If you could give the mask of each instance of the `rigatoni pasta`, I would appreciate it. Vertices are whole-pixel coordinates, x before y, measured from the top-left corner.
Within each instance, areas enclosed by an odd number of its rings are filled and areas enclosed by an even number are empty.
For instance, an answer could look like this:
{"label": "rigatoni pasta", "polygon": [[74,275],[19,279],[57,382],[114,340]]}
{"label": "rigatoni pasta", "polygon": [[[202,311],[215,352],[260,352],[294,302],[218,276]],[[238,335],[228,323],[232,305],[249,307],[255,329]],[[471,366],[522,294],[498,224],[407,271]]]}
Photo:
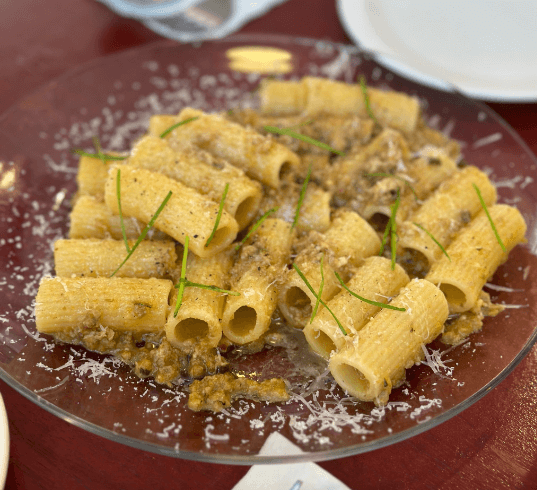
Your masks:
{"label": "rigatoni pasta", "polygon": [[148,279],[134,278],[57,278],[44,278],[41,282],[36,299],[36,326],[39,331],[45,333],[61,332],[76,327],[93,327],[100,325],[122,331],[134,331],[139,333],[163,331],[168,313],[168,300],[173,284],[170,280],[152,278]]}
{"label": "rigatoni pasta", "polygon": [[[111,238],[119,240],[123,237],[122,228],[123,228],[128,239],[135,239],[140,235],[146,224],[134,217],[130,216],[125,216],[122,224],[119,215],[115,214],[107,207],[105,203],[94,196],[86,195],[79,197],[74,204],[70,217],[69,239],[86,239],[90,238],[101,239]],[[148,233],[147,237],[156,240],[164,240],[171,238],[161,231],[152,228]],[[103,197],[104,195],[104,185],[103,187]]]}
{"label": "rigatoni pasta", "polygon": [[[197,287],[188,287],[183,294],[181,307],[177,314],[169,315],[166,324],[166,337],[171,344],[189,353],[193,352],[197,346],[202,345],[206,347],[216,347],[222,336],[222,326],[221,322],[225,299],[224,294]],[[215,255],[209,258],[202,259],[192,254],[188,257],[187,269],[189,281],[199,284],[214,286],[224,289],[229,281],[229,272],[232,265],[232,258],[229,250]],[[172,296],[171,306],[174,311],[178,297],[177,292]],[[179,279],[176,270],[175,283]]]}
{"label": "rigatoni pasta", "polygon": [[[261,107],[262,113],[289,114],[304,112],[311,116],[328,114],[340,116],[358,114],[363,117],[367,116],[363,91],[359,84],[348,84],[337,81],[313,77],[305,77],[299,82],[286,82],[266,79],[261,85],[260,91]],[[407,95],[391,91],[385,92],[371,88],[368,90],[372,109],[381,123],[395,128],[410,132],[416,127],[420,110],[418,100]]]}
{"label": "rigatoni pasta", "polygon": [[237,222],[224,210],[221,216],[220,222],[213,239],[208,246],[206,245],[215,225],[219,210],[218,204],[206,198],[194,190],[161,174],[131,167],[127,165],[119,165],[112,168],[105,185],[105,203],[115,214],[119,213],[117,189],[118,171],[120,171],[121,199],[124,213],[146,222],[150,220],[170,191],[173,194],[156,221],[154,226],[184,245],[186,235],[190,237],[192,251],[200,257],[209,257],[223,250],[232,243],[238,232]]}
{"label": "rigatoni pasta", "polygon": [[[374,315],[380,311],[380,306],[365,302],[345,290],[340,290],[336,296],[327,303],[330,309],[344,326],[345,333],[340,329],[327,309],[322,309],[312,322],[308,322],[304,329],[304,334],[308,343],[312,349],[320,355],[328,359],[332,352],[340,349],[354,336],[361,330]],[[366,259],[362,266],[358,268],[346,285],[354,293],[368,300],[385,304],[389,298],[397,294],[401,288],[409,282],[409,278],[401,266],[397,264],[392,271],[390,260],[383,257],[375,256]]]}
{"label": "rigatoni pasta", "polygon": [[174,150],[168,144],[167,140],[156,136],[147,135],[140,139],[134,146],[126,163],[137,168],[142,168],[160,173],[178,181],[217,202],[221,199],[227,183],[229,188],[223,208],[228,211],[238,223],[240,230],[248,225],[258,211],[262,195],[262,189],[259,183],[247,177],[244,172],[222,160],[213,157],[209,154],[192,146]]}
{"label": "rigatoni pasta", "polygon": [[177,122],[193,118],[197,118],[189,123],[179,127],[166,136],[172,147],[176,146],[180,147],[183,142],[188,142],[208,151],[242,169],[250,176],[257,179],[263,183],[275,188],[279,187],[282,174],[298,165],[299,159],[296,154],[269,137],[265,137],[254,131],[231,122],[221,116],[205,114],[203,112],[188,108],[183,110],[177,117]]}
{"label": "rigatoni pasta", "polygon": [[428,270],[443,254],[442,249],[448,245],[458,231],[483,209],[474,185],[480,190],[483,200],[488,207],[496,201],[497,195],[495,188],[486,175],[476,167],[469,166],[454,174],[439,187],[407,221],[401,225],[399,245],[414,263],[420,264],[422,269]]}
{"label": "rigatoni pasta", "polygon": [[[127,253],[124,241],[107,239],[103,240],[91,239],[60,239],[54,243],[54,258],[56,273],[58,277],[109,277],[117,270],[117,277],[158,278],[169,278],[176,267],[177,256],[174,241],[142,241],[138,246],[137,253],[118,270]],[[134,247],[135,241],[129,239],[128,244],[130,248]]]}
{"label": "rigatoni pasta", "polygon": [[390,304],[393,306],[405,308],[404,312],[383,309],[355,336],[351,339],[345,347],[332,356],[329,363],[331,373],[341,386],[349,393],[363,401],[372,401],[379,405],[386,404],[392,388],[396,387],[404,380],[405,370],[423,358],[422,346],[429,343],[441,333],[448,314],[448,304],[442,292],[428,281],[416,279],[408,284]]}
{"label": "rigatoni pasta", "polygon": [[114,355],[132,367],[139,378],[152,377],[161,384],[190,386],[189,406],[195,410],[221,410],[239,396],[281,403],[290,397],[283,379],[258,381],[227,370],[226,350],[257,351],[279,334],[282,322],[301,331],[310,349],[323,357],[336,381],[350,394],[362,401],[386,404],[392,389],[403,381],[406,370],[423,358],[424,346],[443,333],[448,316],[460,325],[444,337],[459,340],[481,327],[484,315],[497,313],[503,308],[492,304],[482,287],[516,244],[523,242],[527,225],[516,208],[496,203],[497,191],[487,175],[475,167],[458,168],[459,144],[425,125],[416,97],[311,76],[298,81],[264,80],[259,91],[261,111],[236,109],[224,114],[209,114],[187,106],[177,115],[157,114],[150,119],[149,129],[118,162],[101,152],[81,156],[77,180],[79,187],[70,218],[69,238],[55,243],[56,278],[43,278],[36,299],[36,328],[62,342],[79,343],[94,351]]}
{"label": "rigatoni pasta", "polygon": [[228,297],[222,319],[222,326],[225,336],[232,341],[240,345],[257,340],[269,329],[272,316],[277,306],[278,284],[281,280],[290,251],[293,237],[291,226],[283,220],[270,218],[263,222],[249,243],[242,247],[241,254],[232,271],[230,287],[241,295]]}
{"label": "rigatoni pasta", "polygon": [[[526,225],[522,216],[516,208],[502,204],[498,204],[489,208],[490,219],[484,210],[465,228],[458,235],[446,250],[448,256],[444,256],[434,264],[425,278],[437,286],[445,295],[449,303],[450,311],[457,313],[467,311],[474,306],[484,285],[494,272],[507,258],[509,252],[518,244],[524,241]],[[491,227],[491,220],[494,226],[495,230]]]}

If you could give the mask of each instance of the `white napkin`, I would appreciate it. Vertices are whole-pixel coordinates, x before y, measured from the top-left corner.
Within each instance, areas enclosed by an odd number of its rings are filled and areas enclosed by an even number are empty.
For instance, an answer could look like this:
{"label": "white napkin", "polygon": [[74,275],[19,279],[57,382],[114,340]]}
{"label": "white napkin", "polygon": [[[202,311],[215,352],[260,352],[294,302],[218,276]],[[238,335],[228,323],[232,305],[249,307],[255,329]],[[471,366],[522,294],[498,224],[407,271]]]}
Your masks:
{"label": "white napkin", "polygon": [[[300,490],[351,490],[347,486],[315,463],[291,463],[293,464],[254,465],[243,478],[236,485],[232,490],[290,490],[298,480],[303,481]],[[278,433],[272,433],[268,438],[258,454],[262,456],[288,454],[299,454],[303,452],[300,448]]]}

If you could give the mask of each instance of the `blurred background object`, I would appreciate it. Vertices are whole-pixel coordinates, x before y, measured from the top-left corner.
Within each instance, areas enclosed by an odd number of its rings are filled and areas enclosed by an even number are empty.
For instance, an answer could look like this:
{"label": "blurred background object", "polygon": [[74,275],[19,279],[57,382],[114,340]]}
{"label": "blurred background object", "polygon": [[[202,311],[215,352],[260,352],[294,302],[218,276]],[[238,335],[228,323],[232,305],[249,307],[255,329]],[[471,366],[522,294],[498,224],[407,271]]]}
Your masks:
{"label": "blurred background object", "polygon": [[282,3],[287,0],[259,0],[255,2],[248,0],[170,0],[166,1],[142,0],[99,0],[119,14],[141,20],[147,27],[163,36],[183,42],[199,41],[224,37],[238,29],[246,22],[265,13],[272,7]]}
{"label": "blurred background object", "polygon": [[448,89],[450,82],[467,95],[493,101],[522,101],[537,100],[537,17],[537,3],[533,0],[451,0],[447,2],[440,0],[338,0],[338,13],[345,29],[354,42],[364,49],[380,54],[377,58],[380,63],[406,77],[437,88]]}

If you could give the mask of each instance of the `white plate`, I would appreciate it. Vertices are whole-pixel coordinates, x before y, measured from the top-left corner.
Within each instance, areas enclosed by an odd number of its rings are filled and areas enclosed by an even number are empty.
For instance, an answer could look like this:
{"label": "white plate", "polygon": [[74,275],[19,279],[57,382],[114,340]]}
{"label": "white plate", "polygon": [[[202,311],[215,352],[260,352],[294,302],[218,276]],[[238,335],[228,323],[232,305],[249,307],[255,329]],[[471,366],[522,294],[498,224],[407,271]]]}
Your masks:
{"label": "white plate", "polygon": [[9,459],[9,428],[6,410],[1,395],[0,396],[0,488],[3,489],[4,487],[7,474]]}
{"label": "white plate", "polygon": [[407,0],[338,0],[338,12],[342,23],[349,36],[362,48],[379,54],[377,61],[402,75],[424,84],[446,90],[453,84],[467,95],[487,100],[510,102],[537,101],[537,11],[537,2],[532,0]]}

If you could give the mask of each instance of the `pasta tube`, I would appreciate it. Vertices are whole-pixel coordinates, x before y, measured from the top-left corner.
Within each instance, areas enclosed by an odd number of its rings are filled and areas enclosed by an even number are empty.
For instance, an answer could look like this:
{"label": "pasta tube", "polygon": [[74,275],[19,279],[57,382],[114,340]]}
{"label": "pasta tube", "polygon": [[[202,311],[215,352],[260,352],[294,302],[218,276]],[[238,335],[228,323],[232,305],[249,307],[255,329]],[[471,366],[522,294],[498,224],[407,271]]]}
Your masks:
{"label": "pasta tube", "polygon": [[231,289],[241,296],[228,296],[225,307],[222,322],[224,335],[233,342],[239,344],[244,344],[257,339],[267,331],[270,325],[272,315],[277,306],[278,284],[286,266],[286,262],[289,256],[294,235],[291,231],[291,225],[279,219],[266,219],[251,237],[249,242],[242,247],[240,256],[233,268],[231,274]]}
{"label": "pasta tube", "polygon": [[266,78],[262,80],[259,90],[259,94],[261,105],[261,111],[266,114],[282,116],[296,114],[303,112],[307,104],[307,92],[302,81],[285,81]]}
{"label": "pasta tube", "polygon": [[[321,309],[314,319],[312,323],[308,323],[304,329],[304,334],[309,345],[315,352],[328,359],[331,353],[342,348],[348,339],[357,334],[380,309],[380,307],[364,302],[353,296],[347,290],[341,290],[334,298],[327,303],[330,309],[338,319],[345,329],[345,336],[330,313],[325,309]],[[403,269],[398,265],[392,270],[390,260],[383,257],[374,256],[367,259],[347,283],[348,288],[361,297],[377,302],[386,303],[389,297],[396,295],[402,287],[409,283],[409,278]]]}
{"label": "pasta tube", "polygon": [[190,247],[193,253],[201,257],[208,257],[216,254],[231,244],[237,235],[238,227],[237,223],[224,209],[217,229],[209,246],[205,246],[214,228],[218,213],[219,206],[192,189],[163,175],[143,169],[137,169],[127,165],[121,165],[111,169],[105,187],[105,201],[108,207],[115,213],[119,212],[117,193],[117,173],[121,169],[121,198],[123,214],[133,216],[148,223],[171,190],[172,195],[155,222],[154,227],[163,231],[179,242],[184,244],[186,235],[190,237]]}
{"label": "pasta tube", "polygon": [[179,147],[187,141],[203,149],[243,170],[250,176],[274,188],[279,187],[281,175],[291,168],[299,166],[299,157],[293,152],[270,137],[264,136],[251,129],[245,128],[218,115],[204,113],[195,109],[185,108],[177,117],[176,122],[195,117],[199,118],[177,128],[166,137],[172,147]]}
{"label": "pasta tube", "polygon": [[[285,277],[285,281],[280,290],[278,300],[278,305],[282,314],[289,324],[296,328],[302,328],[309,320],[318,298],[310,290],[295,269],[289,269]],[[323,252],[321,248],[313,244],[297,254],[294,262],[307,279],[314,291],[318,294],[322,280],[324,283],[321,298],[326,302],[334,296],[339,289],[339,284],[327,256],[323,261],[323,270],[321,274],[321,260],[323,256]]]}
{"label": "pasta tube", "polygon": [[[380,239],[371,226],[355,212],[345,210],[338,213],[326,233],[319,236],[316,244],[311,244],[300,252],[295,259],[295,263],[307,279],[314,291],[318,292],[324,275],[322,298],[324,302],[329,301],[340,289],[339,283],[334,274],[334,267],[339,267],[349,263],[356,266],[362,263],[363,259],[378,252],[380,248]],[[282,314],[289,324],[297,328],[303,328],[309,320],[317,300],[316,296],[311,292],[296,270],[289,269],[279,294],[278,305]],[[321,258],[324,251],[328,252],[323,262],[323,274],[321,274]]]}
{"label": "pasta tube", "polygon": [[[307,232],[313,230],[323,232],[329,228],[330,224],[330,194],[314,184],[308,186],[299,214],[297,225],[297,231],[302,232]],[[294,206],[293,211],[296,211],[296,206]]]}
{"label": "pasta tube", "polygon": [[140,139],[133,148],[127,163],[137,168],[141,168],[160,173],[178,181],[196,190],[214,201],[219,202],[224,192],[227,183],[229,187],[224,203],[224,207],[236,220],[241,230],[254,218],[258,210],[262,195],[261,185],[246,176],[243,171],[225,162],[214,158],[209,154],[194,147],[184,148],[180,150],[173,150],[163,138],[148,135]]}
{"label": "pasta tube", "polygon": [[[309,182],[300,207],[296,228],[299,233],[303,233],[314,230],[320,232],[325,232],[330,225],[330,216],[331,212],[330,203],[331,194],[318,186],[314,182]],[[296,216],[296,212],[300,198],[301,186],[294,182],[286,182],[282,186],[278,194],[270,192],[266,194],[260,207],[264,209],[278,208],[273,217],[289,222],[294,222]]]}
{"label": "pasta tube", "polygon": [[[89,195],[97,197],[100,201],[104,199],[104,185],[110,166],[118,162],[113,160],[104,160],[83,155],[80,158],[78,167],[77,178],[78,191],[77,196]],[[117,153],[111,152],[110,154],[118,155]]]}
{"label": "pasta tube", "polygon": [[494,272],[507,258],[510,251],[518,244],[524,241],[526,226],[524,219],[517,209],[508,205],[498,204],[487,209],[505,248],[505,252],[501,247],[488,218],[483,210],[467,227],[463,229],[446,250],[450,259],[444,256],[434,263],[426,277],[427,280],[438,286],[446,296],[451,312],[457,313],[469,310],[476,304],[480,293],[487,280],[492,276]]}
{"label": "pasta tube", "polygon": [[324,235],[324,239],[329,249],[333,252],[336,257],[346,258],[349,264],[356,266],[361,265],[364,259],[378,253],[380,249],[381,241],[377,234],[367,221],[355,212],[347,210],[342,210],[338,213],[336,213],[329,228]]}
{"label": "pasta tube", "polygon": [[37,331],[44,333],[53,333],[83,327],[89,328],[98,325],[120,331],[142,332],[158,332],[163,330],[168,312],[168,298],[173,285],[171,281],[162,279],[116,278],[56,278],[44,277],[40,284],[36,299],[35,311]]}
{"label": "pasta tube", "polygon": [[[390,178],[389,175],[400,174],[400,170],[406,168],[404,163],[409,161],[411,154],[405,139],[400,132],[390,128],[385,128],[368,145],[355,147],[348,154],[334,162],[331,171],[332,179],[335,184],[334,192],[336,196],[348,199],[357,199],[361,209],[365,209],[373,201],[380,201],[380,205],[389,205],[394,198],[393,192],[398,188],[405,188],[405,183],[400,180],[404,176],[398,175],[397,179]],[[375,212],[370,212],[366,215],[361,211],[360,214],[368,219]],[[362,190],[357,194],[357,189]],[[373,190],[374,184],[378,184]],[[387,181],[391,183],[386,186]],[[365,187],[366,192],[362,192]]]}
{"label": "pasta tube", "polygon": [[[117,240],[71,239],[60,239],[54,243],[54,257],[56,273],[59,277],[110,277],[124,260],[127,254],[124,242]],[[168,277],[176,266],[177,256],[175,250],[175,243],[171,241],[149,241],[143,240],[138,246],[127,262],[116,272],[117,277],[160,278]],[[134,239],[128,242],[131,249],[135,243]]]}
{"label": "pasta tube", "polygon": [[422,346],[432,341],[441,333],[448,314],[448,303],[441,291],[428,281],[416,279],[408,284],[390,304],[394,306],[406,308],[405,312],[383,309],[342,349],[330,358],[329,368],[337,383],[350,394],[363,401],[373,401],[379,406],[387,403],[391,389],[401,383],[405,375],[405,370],[423,358]]}
{"label": "pasta tube", "polygon": [[425,200],[440,184],[448,179],[458,171],[455,161],[451,158],[441,149],[433,147],[428,147],[420,150],[419,154],[420,156],[407,164],[409,180],[414,192],[419,200]]}
{"label": "pasta tube", "polygon": [[[86,195],[79,197],[76,201],[70,215],[70,222],[69,237],[73,239],[80,239],[91,238],[102,239],[109,238],[121,240],[123,236],[119,216],[112,213],[105,203],[94,196]],[[124,216],[123,222],[127,238],[130,239],[137,239],[140,235],[146,224],[133,217]],[[155,240],[164,240],[169,239],[169,236],[158,230],[151,228],[145,237]]]}
{"label": "pasta tube", "polygon": [[[196,346],[211,347],[216,347],[222,336],[222,330],[221,321],[225,299],[224,294],[195,287],[187,287],[184,291],[181,306],[176,315],[170,314],[166,324],[166,335],[169,342],[174,346],[186,352],[192,352]],[[213,286],[223,289],[227,287],[229,271],[232,265],[231,255],[229,251],[224,251],[210,258],[202,259],[192,254],[188,256],[187,269],[188,280],[195,283]],[[175,310],[177,295],[176,293],[170,306]],[[176,282],[180,279],[176,277]]]}
{"label": "pasta tube", "polygon": [[495,187],[484,173],[475,167],[469,166],[458,172],[442,185],[425,202],[410,218],[407,223],[402,223],[399,232],[399,245],[410,261],[426,270],[444,254],[437,242],[445,248],[462,226],[466,224],[481,211],[482,207],[475,189],[474,184],[478,187],[487,206],[492,205],[496,200],[497,195]]}
{"label": "pasta tube", "polygon": [[[327,114],[338,116],[357,114],[364,118],[368,115],[365,104],[363,91],[359,84],[349,84],[339,81],[313,77],[305,77],[299,82],[285,82],[273,80],[264,80],[260,88],[261,111],[267,114],[289,114],[303,112],[313,116],[321,114]],[[369,101],[373,113],[380,123],[407,132],[413,131],[416,127],[420,113],[419,100],[403,93],[391,91],[387,92],[372,88],[368,88]]]}

